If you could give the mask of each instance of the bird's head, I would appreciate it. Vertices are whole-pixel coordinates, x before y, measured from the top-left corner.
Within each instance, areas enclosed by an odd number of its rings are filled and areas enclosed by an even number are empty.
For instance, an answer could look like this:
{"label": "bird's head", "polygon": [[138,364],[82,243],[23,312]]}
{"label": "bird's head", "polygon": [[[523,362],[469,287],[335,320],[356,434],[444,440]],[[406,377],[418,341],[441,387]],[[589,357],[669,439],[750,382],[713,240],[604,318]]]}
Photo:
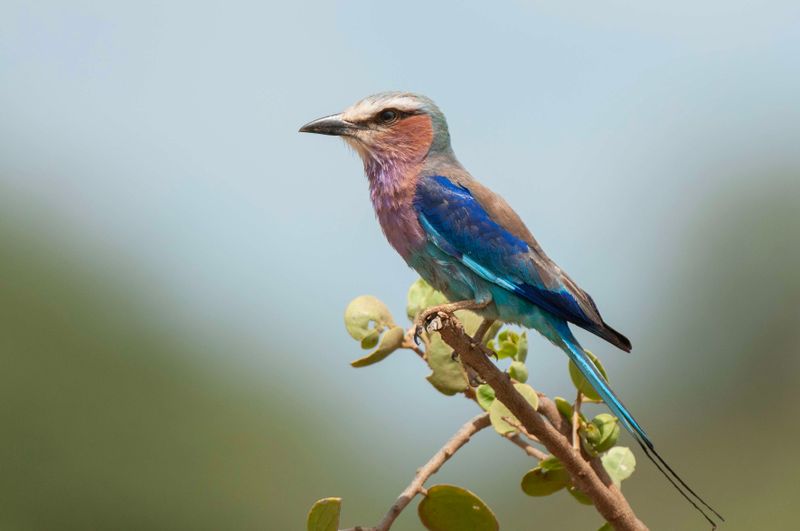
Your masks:
{"label": "bird's head", "polygon": [[366,97],[340,113],[317,119],[303,126],[300,132],[340,136],[358,153],[367,165],[374,163],[391,164],[419,162],[432,152],[450,152],[450,140],[445,117],[436,105],[427,97],[411,93],[399,92],[385,92]]}

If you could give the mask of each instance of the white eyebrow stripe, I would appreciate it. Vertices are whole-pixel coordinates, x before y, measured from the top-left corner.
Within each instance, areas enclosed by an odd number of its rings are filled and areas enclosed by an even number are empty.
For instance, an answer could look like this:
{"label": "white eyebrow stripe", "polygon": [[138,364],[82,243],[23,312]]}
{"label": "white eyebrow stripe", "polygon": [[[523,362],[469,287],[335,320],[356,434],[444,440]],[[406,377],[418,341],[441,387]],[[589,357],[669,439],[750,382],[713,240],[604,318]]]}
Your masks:
{"label": "white eyebrow stripe", "polygon": [[417,99],[409,96],[401,95],[385,97],[375,99],[369,98],[361,101],[344,111],[343,116],[347,121],[356,122],[366,120],[372,117],[381,110],[387,108],[392,108],[406,112],[414,112],[420,110],[424,104]]}

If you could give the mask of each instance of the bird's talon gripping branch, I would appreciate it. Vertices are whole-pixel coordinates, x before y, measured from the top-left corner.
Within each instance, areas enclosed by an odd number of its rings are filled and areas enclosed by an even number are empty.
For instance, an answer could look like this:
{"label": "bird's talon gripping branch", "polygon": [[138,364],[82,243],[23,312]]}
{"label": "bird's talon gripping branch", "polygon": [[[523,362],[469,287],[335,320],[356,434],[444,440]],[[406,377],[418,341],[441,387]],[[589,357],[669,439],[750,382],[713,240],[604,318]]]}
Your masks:
{"label": "bird's talon gripping branch", "polygon": [[441,330],[443,326],[442,322],[442,318],[447,316],[440,312],[430,318],[426,325],[426,331],[429,333],[435,332]]}
{"label": "bird's talon gripping branch", "polygon": [[459,310],[477,310],[485,308],[492,300],[481,301],[471,300],[464,300],[456,302],[444,304],[428,308],[421,312],[419,314],[415,320],[415,324],[417,332],[415,336],[421,336],[421,330],[432,332],[440,330],[442,325],[441,319],[447,318],[450,315]]}

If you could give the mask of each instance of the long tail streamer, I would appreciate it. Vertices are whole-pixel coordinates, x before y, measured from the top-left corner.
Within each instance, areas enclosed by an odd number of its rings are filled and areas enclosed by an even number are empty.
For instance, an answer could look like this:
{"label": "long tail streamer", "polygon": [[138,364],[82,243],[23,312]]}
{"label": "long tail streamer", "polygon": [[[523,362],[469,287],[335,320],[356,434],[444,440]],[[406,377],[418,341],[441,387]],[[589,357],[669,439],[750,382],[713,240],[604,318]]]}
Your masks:
{"label": "long tail streamer", "polygon": [[714,519],[703,507],[712,513],[720,521],[724,521],[723,517],[690,487],[656,451],[653,444],[643,429],[612,390],[593,362],[578,343],[565,323],[557,328],[561,334],[565,352],[615,415],[620,418],[624,426],[633,436],[648,458],[656,467],[692,506],[701,513],[708,522],[712,525],[712,529],[716,529],[717,523]]}

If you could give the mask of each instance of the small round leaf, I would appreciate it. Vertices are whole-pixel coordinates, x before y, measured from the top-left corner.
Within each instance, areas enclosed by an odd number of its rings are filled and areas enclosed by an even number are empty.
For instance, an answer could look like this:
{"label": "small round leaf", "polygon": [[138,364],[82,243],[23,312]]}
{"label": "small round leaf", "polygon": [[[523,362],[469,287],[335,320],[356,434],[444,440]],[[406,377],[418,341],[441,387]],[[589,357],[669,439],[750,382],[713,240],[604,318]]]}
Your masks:
{"label": "small round leaf", "polygon": [[525,364],[519,361],[515,361],[511,363],[508,371],[510,376],[515,380],[522,383],[526,382],[528,378],[528,372],[527,368]]}
{"label": "small round leaf", "polygon": [[377,348],[366,356],[358,359],[351,362],[351,366],[359,368],[374,364],[384,359],[401,346],[405,335],[405,329],[395,326],[382,335]]}
{"label": "small round leaf", "polygon": [[562,397],[555,396],[554,400],[556,407],[560,414],[566,418],[571,421],[573,413],[573,408],[572,404]]}
{"label": "small round leaf", "polygon": [[430,338],[428,350],[426,352],[426,360],[432,371],[426,378],[437,390],[446,395],[450,396],[464,391],[469,386],[466,372],[463,366],[459,360],[452,357],[452,350],[441,338],[438,334],[434,334]]}
{"label": "small round leaf", "polygon": [[474,336],[483,320],[484,319],[472,311],[466,310],[460,310],[455,312],[455,316],[460,320],[465,331],[470,336]]}
{"label": "small round leaf", "polygon": [[569,485],[570,478],[562,463],[553,457],[542,461],[539,466],[531,470],[523,476],[521,483],[522,490],[529,496],[546,496],[554,493]]}
{"label": "small round leaf", "polygon": [[463,488],[451,485],[436,485],[429,488],[426,495],[418,506],[419,517],[424,526],[431,531],[499,531],[499,525],[495,516],[489,507],[475,494]]}
{"label": "small round leaf", "polygon": [[307,521],[307,531],[337,531],[339,527],[339,523],[341,507],[341,498],[335,497],[321,499],[314,503],[308,514]]}
{"label": "small round leaf", "polygon": [[[348,332],[354,340],[361,341],[376,330],[380,331],[387,326],[393,325],[393,320],[391,314],[385,304],[374,296],[368,295],[362,295],[351,301],[348,305],[345,311],[345,325]],[[374,322],[374,326],[369,325]]]}
{"label": "small round leaf", "polygon": [[508,341],[498,343],[495,351],[499,359],[512,358],[516,355],[517,351],[516,345]]}
{"label": "small round leaf", "polygon": [[[518,423],[518,421],[506,406],[501,401],[496,399],[492,403],[488,410],[492,425],[499,434],[504,435],[517,431],[517,427],[509,423],[505,418]],[[533,388],[526,384],[518,383],[513,385],[535,410],[538,408],[538,396]]]}
{"label": "small round leaf", "polygon": [[567,490],[572,496],[575,500],[584,505],[593,505],[592,500],[585,494],[579,490],[575,487],[571,485],[567,487]]}
{"label": "small round leaf", "polygon": [[481,408],[488,411],[492,404],[495,400],[495,393],[492,387],[487,384],[482,384],[477,387],[475,392],[477,401]]}
{"label": "small round leaf", "polygon": [[584,430],[587,442],[591,445],[595,452],[601,453],[610,450],[616,443],[620,433],[619,423],[617,418],[612,415],[606,413],[602,413],[593,418]]}
{"label": "small round leaf", "polygon": [[449,302],[442,293],[436,290],[424,280],[420,278],[411,285],[407,294],[407,316],[413,322],[418,314],[429,307],[436,306]]}
{"label": "small round leaf", "polygon": [[374,348],[378,343],[380,339],[381,333],[381,329],[375,328],[361,340],[361,348],[367,350]]}
{"label": "small round leaf", "polygon": [[483,341],[484,344],[487,344],[490,340],[494,339],[502,326],[502,322],[496,320],[489,328],[484,336]]}
{"label": "small round leaf", "polygon": [[634,454],[629,448],[617,446],[611,449],[601,457],[602,464],[615,484],[619,486],[621,482],[631,476],[635,469],[636,462]]}
{"label": "small round leaf", "polygon": [[[601,401],[600,397],[591,385],[580,372],[577,366],[571,361],[569,363],[569,373],[572,381],[576,388],[584,394],[588,398],[597,401]],[[603,378],[607,380],[607,375],[604,368],[596,356],[586,349],[586,353],[596,366],[603,377]]]}
{"label": "small round leaf", "polygon": [[517,351],[515,359],[520,362],[525,362],[527,357],[528,349],[528,345],[527,332],[523,332],[519,337],[517,344]]}

